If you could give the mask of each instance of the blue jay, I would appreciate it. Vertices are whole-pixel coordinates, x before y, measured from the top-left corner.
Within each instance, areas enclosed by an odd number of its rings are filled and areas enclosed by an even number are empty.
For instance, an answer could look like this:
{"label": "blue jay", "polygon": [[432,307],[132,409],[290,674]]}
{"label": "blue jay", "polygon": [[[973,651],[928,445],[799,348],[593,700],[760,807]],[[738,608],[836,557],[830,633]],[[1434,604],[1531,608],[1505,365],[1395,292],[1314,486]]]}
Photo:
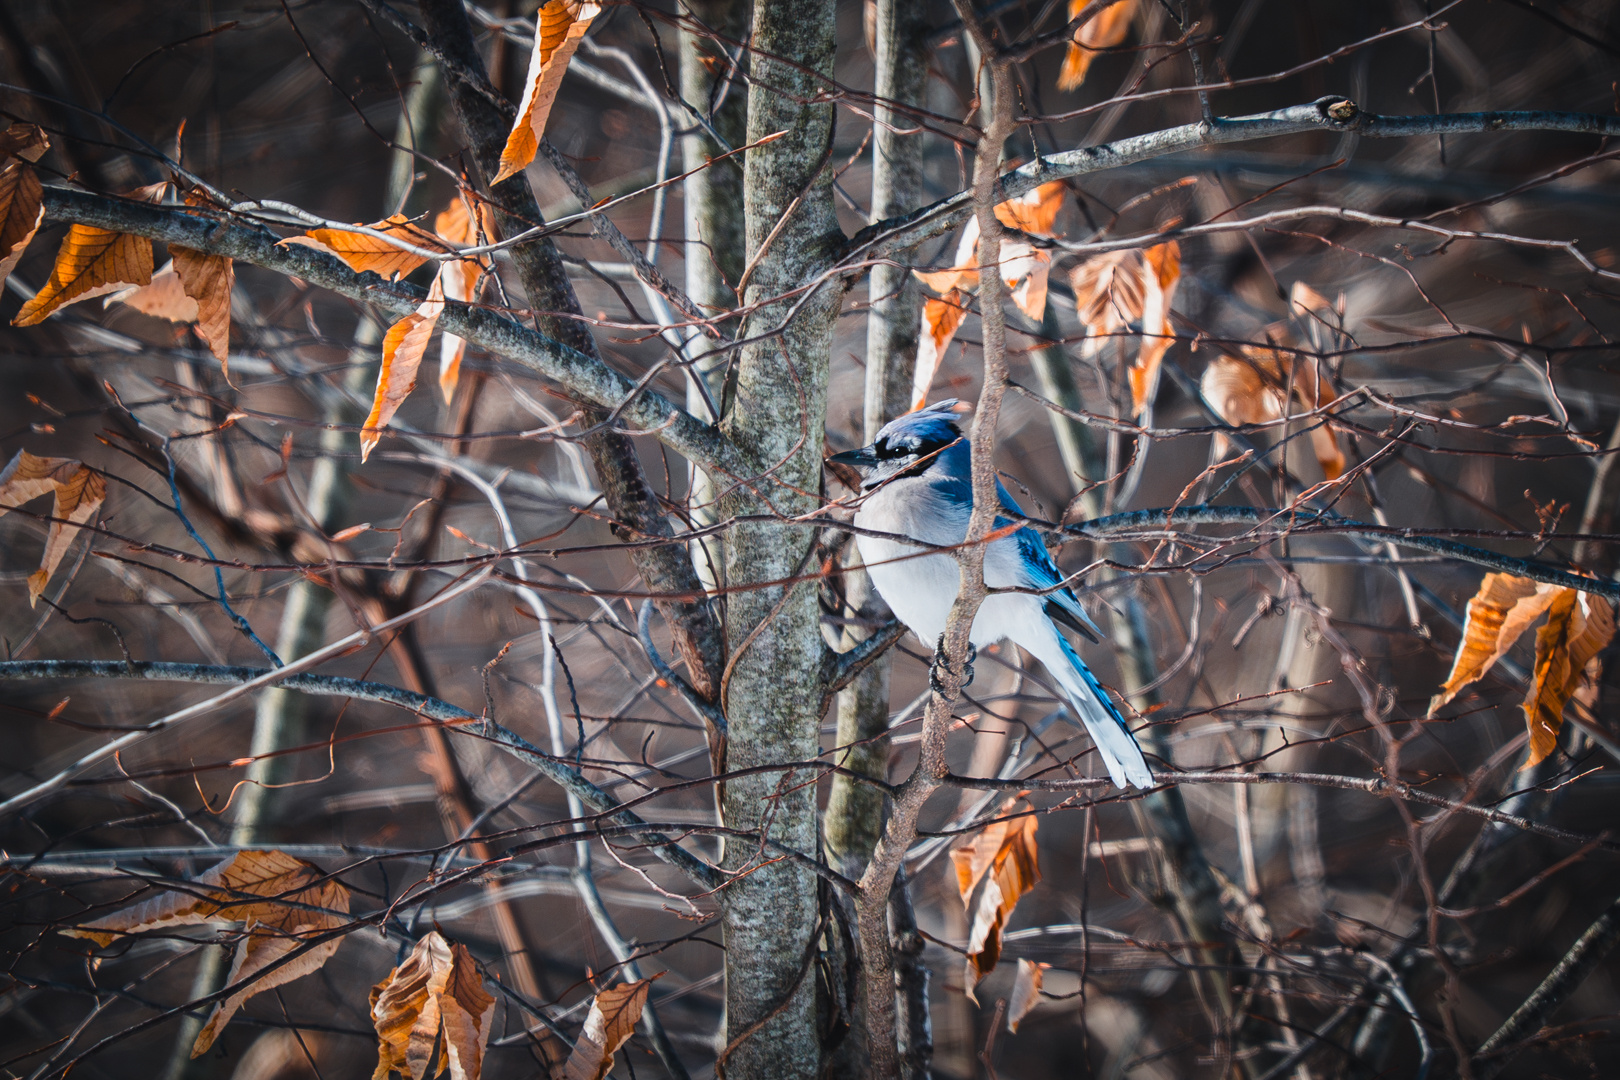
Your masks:
{"label": "blue jay", "polygon": [[[1040,660],[1058,683],[1091,736],[1115,785],[1146,789],[1153,784],[1151,772],[1123,717],[1056,624],[1061,623],[1096,642],[1101,633],[1067,586],[1036,532],[1026,526],[989,544],[984,561],[984,579],[989,588],[1040,590],[1033,592],[991,592],[978,611],[969,639],[974,649],[1009,638]],[[853,520],[860,529],[914,538],[930,545],[953,546],[964,541],[972,507],[970,447],[957,426],[954,399],[900,417],[880,430],[871,446],[831,456],[830,461],[854,468],[860,475],[864,499]],[[961,581],[956,562],[948,553],[918,556],[919,546],[858,533],[855,541],[875,588],[898,618],[928,646],[941,639]],[[1021,517],[1021,511],[998,481],[998,494],[1003,506]],[[996,528],[1014,523],[1009,519],[997,518]]]}

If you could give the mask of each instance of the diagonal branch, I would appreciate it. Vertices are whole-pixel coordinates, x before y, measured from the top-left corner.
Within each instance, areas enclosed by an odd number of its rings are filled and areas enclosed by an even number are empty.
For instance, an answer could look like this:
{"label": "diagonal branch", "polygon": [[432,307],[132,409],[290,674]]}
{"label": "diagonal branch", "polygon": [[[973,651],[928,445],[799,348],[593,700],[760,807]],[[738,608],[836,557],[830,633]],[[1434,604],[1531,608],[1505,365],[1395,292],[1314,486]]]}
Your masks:
{"label": "diagonal branch", "polygon": [[[1425,135],[1517,131],[1556,131],[1607,136],[1620,135],[1620,117],[1570,112],[1524,111],[1405,116],[1385,116],[1362,112],[1352,101],[1337,95],[1267,113],[1188,124],[1039,158],[999,177],[1000,199],[1012,199],[1050,181],[1111,169],[1188,150],[1320,130],[1356,134],[1370,138],[1402,138]],[[873,224],[850,238],[843,255],[847,262],[889,255],[956,228],[973,213],[973,193],[967,189],[912,213]]]}
{"label": "diagonal branch", "polygon": [[[394,705],[462,733],[486,740],[537,770],[615,824],[641,828],[645,822],[577,771],[492,720],[435,698],[381,683],[296,671],[243,667],[154,662],[56,660],[0,662],[0,680],[78,678],[131,678],[154,681],[189,682],[231,686],[230,696],[238,697],[256,687],[269,684],[311,695],[348,697]],[[649,834],[647,841],[659,858],[684,873],[703,889],[713,891],[724,883],[719,873],[663,835]],[[38,788],[0,804],[0,809],[13,809],[35,799]],[[346,639],[305,659],[320,663],[340,645],[345,652],[354,642]],[[200,704],[206,706],[222,701],[224,694]],[[104,761],[110,754],[110,749],[96,758]],[[147,728],[131,734],[144,737]]]}
{"label": "diagonal branch", "polygon": [[[303,280],[400,316],[414,312],[426,297],[424,290],[402,282],[389,283],[371,272],[356,274],[337,257],[303,245],[277,246],[279,237],[263,226],[237,224],[179,208],[148,205],[57,187],[44,189],[45,216],[47,221],[79,223],[140,236],[231,258]],[[619,419],[628,427],[652,433],[673,450],[707,468],[735,477],[751,476],[754,471],[723,435],[657,394],[644,389],[632,396],[636,384],[600,361],[486,308],[449,302],[439,320],[440,327],[498,355],[527,366],[585,400],[608,409],[619,409]]]}

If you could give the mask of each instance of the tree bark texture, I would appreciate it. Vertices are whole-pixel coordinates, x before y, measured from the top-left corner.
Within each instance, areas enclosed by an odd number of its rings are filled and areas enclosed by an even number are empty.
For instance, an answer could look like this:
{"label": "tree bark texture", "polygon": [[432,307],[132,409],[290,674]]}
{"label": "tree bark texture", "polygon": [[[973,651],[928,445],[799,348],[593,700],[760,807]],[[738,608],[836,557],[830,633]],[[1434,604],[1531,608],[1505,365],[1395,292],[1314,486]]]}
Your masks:
{"label": "tree bark texture", "polygon": [[[831,172],[825,168],[833,134],[833,105],[799,103],[821,93],[833,71],[836,5],[830,0],[757,0],[754,8],[752,77],[748,101],[748,140],[786,130],[786,136],[748,153],[745,171],[745,220],[750,273],[743,300],[757,304],[796,288],[829,267],[843,241],[831,199]],[[759,335],[781,324],[794,304],[803,304],[783,332],[740,349],[722,428],[765,476],[733,489],[722,502],[722,515],[808,512],[819,490],[829,355],[841,288],[828,284],[812,295],[765,305],[749,319],[744,336]],[[814,979],[802,976],[817,915],[815,881],[807,870],[781,861],[738,877],[722,894],[726,949],[728,1077],[812,1077],[818,1072]],[[726,604],[726,633],[732,650],[721,702],[730,726],[728,766],[734,770],[817,754],[822,643],[816,588],[810,584],[732,592]],[[767,829],[771,838],[803,853],[818,848],[814,789],[781,778],[752,776],[727,782],[722,805],[729,828]],[[746,522],[727,532],[725,578],[733,588],[803,573],[815,530]],[[758,867],[763,852],[733,842],[726,847],[726,866],[736,872]]]}
{"label": "tree bark texture", "polygon": [[[883,102],[914,105],[925,103],[929,55],[925,5],[907,0],[878,0],[876,7],[874,92],[879,100],[873,137],[872,220],[896,217],[919,207],[923,194],[922,134],[903,134],[911,125],[907,115]],[[864,399],[864,439],[870,443],[884,424],[910,408],[922,304],[920,284],[905,266],[879,265],[870,271]],[[852,771],[886,780],[889,760],[888,726],[892,652],[872,662],[838,698],[836,745],[852,747],[842,764]],[[925,1069],[930,1052],[926,992],[927,970],[920,965],[920,946],[903,875],[897,880],[891,910],[897,960],[896,987],[902,1062],[909,1075]],[[883,829],[883,797],[880,791],[839,774],[832,779],[823,825],[828,859],[849,877],[860,878]],[[893,617],[873,588],[851,543],[845,592],[849,614],[874,622]],[[845,1075],[860,1075],[869,1056],[864,1008],[856,1002],[853,1031],[838,1055]],[[842,648],[851,648],[871,632],[853,624],[844,628]],[[898,262],[908,262],[911,251],[896,253]]]}
{"label": "tree bark texture", "polygon": [[[709,314],[718,314],[735,306],[735,289],[746,266],[743,201],[743,158],[733,157],[704,169],[705,160],[747,142],[747,88],[740,71],[747,54],[733,58],[722,43],[685,29],[680,34],[680,74],[682,99],[707,116],[714,130],[728,145],[722,147],[698,125],[682,141],[683,167],[690,175],[683,181],[685,289],[692,301]],[[749,9],[744,0],[697,0],[687,6],[692,16],[723,37],[739,42],[746,37]],[[686,410],[713,423],[720,418],[708,416],[708,401],[720,402],[728,353],[717,353],[696,363],[691,377],[703,380],[708,396],[689,383]],[[691,515],[694,526],[710,525],[718,520],[717,489],[708,473],[694,465],[691,471]],[[691,553],[698,577],[712,590],[723,586],[724,543],[718,537],[693,543]],[[707,349],[702,337],[693,334],[690,348],[699,355]]]}

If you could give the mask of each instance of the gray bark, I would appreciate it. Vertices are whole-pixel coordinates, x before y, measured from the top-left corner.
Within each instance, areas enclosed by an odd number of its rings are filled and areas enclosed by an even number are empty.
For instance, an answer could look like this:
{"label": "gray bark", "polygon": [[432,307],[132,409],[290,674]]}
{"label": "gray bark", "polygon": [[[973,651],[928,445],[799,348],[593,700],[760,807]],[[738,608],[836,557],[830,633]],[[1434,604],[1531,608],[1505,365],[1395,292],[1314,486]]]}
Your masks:
{"label": "gray bark", "polygon": [[[746,238],[750,270],[744,300],[758,304],[798,286],[830,266],[843,241],[831,199],[831,173],[825,167],[833,133],[833,105],[801,105],[826,85],[811,72],[832,76],[835,48],[835,5],[829,0],[757,0],[754,8],[752,77],[748,101],[748,139],[786,130],[787,135],[746,155]],[[815,879],[803,866],[780,861],[738,878],[722,892],[726,955],[727,1075],[738,1080],[815,1076],[819,1063],[813,979],[801,978],[817,916]],[[803,304],[785,332],[740,349],[722,428],[761,472],[772,468],[774,478],[736,487],[721,505],[723,515],[811,510],[818,490],[831,336],[841,294],[837,287],[825,287],[808,299],[766,305],[748,321],[747,337],[780,323],[792,303]],[[732,650],[720,700],[729,722],[730,769],[811,758],[817,753],[822,645],[816,589],[805,584],[733,592],[726,603],[726,636]],[[816,804],[811,786],[788,791],[794,780],[750,776],[727,782],[722,803],[728,828],[767,828],[770,838],[807,854],[817,847]],[[788,578],[801,571],[814,539],[814,529],[742,522],[726,534],[725,573],[730,586]],[[762,851],[733,843],[726,848],[726,866],[736,872],[757,866]]]}
{"label": "gray bark", "polygon": [[[689,105],[707,114],[717,102],[710,124],[727,145],[723,147],[700,128],[682,139],[683,168],[692,174],[683,181],[685,289],[692,301],[711,316],[733,308],[736,300],[735,288],[745,267],[742,157],[733,157],[703,169],[706,159],[745,144],[747,136],[747,90],[739,72],[730,71],[732,60],[719,43],[683,29],[680,36],[680,94]],[[688,6],[691,14],[720,35],[739,42],[745,38],[749,11],[745,0],[696,0]],[[708,401],[720,402],[723,394],[722,379],[728,354],[718,353],[697,362],[691,376],[704,382],[708,395],[689,384],[686,407],[691,414],[716,422],[719,418],[708,415]],[[709,473],[693,465],[691,472],[691,516],[694,527],[712,524],[719,518],[714,501],[717,491]],[[716,538],[693,543],[691,553],[698,576],[711,590],[723,585],[723,542]],[[691,349],[700,356],[705,347],[701,339],[693,336]]]}
{"label": "gray bark", "polygon": [[[927,5],[913,0],[879,0],[876,6],[874,91],[879,100],[874,131],[871,212],[874,221],[906,213],[920,205],[923,194],[923,144],[921,134],[901,133],[912,125],[907,115],[888,104],[921,105],[925,103],[929,60]],[[877,265],[870,271],[864,399],[864,440],[870,442],[885,423],[909,409],[922,309],[920,284],[905,266]],[[917,934],[903,874],[894,885],[890,916],[896,960],[895,983],[898,1050],[907,1075],[925,1075],[931,1054],[927,994],[927,970],[920,965],[921,939]],[[838,698],[836,744],[855,747],[843,764],[855,772],[886,779],[889,755],[887,738],[892,653],[885,653],[868,666]],[[883,798],[879,791],[840,774],[831,783],[824,829],[828,858],[848,876],[861,877],[883,827]],[[850,544],[852,564],[845,580],[851,613],[873,622],[892,617],[873,589]],[[869,1053],[865,1008],[855,1002],[855,1026],[836,1063],[842,1074],[859,1075]],[[868,632],[849,626],[843,636],[846,649],[861,640]],[[912,251],[895,252],[897,262],[911,262]]]}

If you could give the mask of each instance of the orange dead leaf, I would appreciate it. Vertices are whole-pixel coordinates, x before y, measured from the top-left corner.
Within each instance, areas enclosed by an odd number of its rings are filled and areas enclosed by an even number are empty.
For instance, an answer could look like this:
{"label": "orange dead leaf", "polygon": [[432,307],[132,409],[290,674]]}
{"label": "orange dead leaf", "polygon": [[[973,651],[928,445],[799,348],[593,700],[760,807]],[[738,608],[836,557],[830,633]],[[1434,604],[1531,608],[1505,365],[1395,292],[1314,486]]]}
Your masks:
{"label": "orange dead leaf", "polygon": [[1154,397],[1161,361],[1173,341],[1168,315],[1180,275],[1180,246],[1173,241],[1143,250],[1127,250],[1099,255],[1071,271],[1079,318],[1090,337],[1099,338],[1130,333],[1141,334],[1128,375],[1133,397],[1133,415],[1140,415]]}
{"label": "orange dead leaf", "polygon": [[381,364],[372,408],[361,433],[362,461],[366,460],[380,439],[380,429],[386,425],[415,386],[418,369],[444,305],[443,275],[435,278],[428,297],[417,310],[391,326],[384,338]]}
{"label": "orange dead leaf", "polygon": [[1053,181],[1041,185],[1023,195],[997,205],[994,209],[997,218],[1007,227],[1038,235],[1051,235],[1067,189],[1063,181]]}
{"label": "orange dead leaf", "polygon": [[[1071,91],[1080,87],[1084,81],[1096,54],[1094,50],[1116,46],[1124,41],[1135,6],[1134,0],[1122,0],[1099,13],[1078,30],[1066,53],[1056,87],[1062,91]],[[1086,8],[1088,0],[1070,0],[1068,18],[1072,20]]]}
{"label": "orange dead leaf", "polygon": [[[1316,365],[1307,358],[1298,358],[1286,349],[1242,344],[1235,352],[1217,356],[1207,367],[1201,379],[1201,389],[1208,403],[1226,422],[1235,425],[1275,421],[1285,416],[1291,396],[1304,411],[1317,410],[1337,400],[1328,382],[1318,375]],[[1312,447],[1328,481],[1343,475],[1346,458],[1337,437],[1326,423],[1311,430]],[[1218,447],[1224,447],[1224,439],[1218,438]]]}
{"label": "orange dead leaf", "polygon": [[1051,261],[1049,253],[1021,241],[1005,241],[1001,246],[1001,275],[1007,286],[1013,303],[1031,320],[1040,321],[1045,311]]}
{"label": "orange dead leaf", "polygon": [[40,567],[28,577],[30,605],[34,606],[79,530],[77,526],[93,518],[106,498],[106,483],[104,478],[75,459],[39,457],[20,450],[0,473],[0,514],[49,493],[54,495],[52,518]]}
{"label": "orange dead leaf", "polygon": [[[227,984],[254,980],[216,1006],[192,1048],[192,1058],[205,1054],[229,1020],[249,997],[318,970],[337,949],[341,939],[333,937],[306,949],[306,943],[344,925],[349,907],[348,889],[325,876],[319,868],[278,851],[243,850],[181,888],[167,889],[152,899],[64,933],[108,945],[119,936],[168,927],[221,921],[244,923]],[[303,952],[270,972],[264,969],[305,948]]]}
{"label": "orange dead leaf", "polygon": [[465,198],[459,192],[442,212],[436,215],[434,221],[434,232],[444,240],[456,245],[473,245],[482,242],[493,242],[498,238],[494,218],[494,211],[489,203],[481,201],[477,202],[483,237],[481,241],[477,231],[472,226],[472,220]]}
{"label": "orange dead leaf", "polygon": [[565,1080],[602,1080],[612,1067],[615,1053],[634,1034],[635,1026],[642,1014],[653,977],[620,985],[598,993],[593,1001],[579,1039],[566,1064]]}
{"label": "orange dead leaf", "polygon": [[1017,964],[1014,987],[1009,1001],[1006,1024],[1009,1032],[1017,1033],[1019,1022],[1039,1003],[1044,972],[1051,965],[1020,958]]}
{"label": "orange dead leaf", "polygon": [[[420,940],[410,956],[371,989],[371,1016],[379,1038],[379,1057],[373,1080],[385,1080],[391,1071],[416,1080],[441,1074],[448,1066],[453,1080],[478,1080],[495,1001],[483,986],[483,980],[467,949],[434,931]],[[435,1046],[440,1051],[433,1061]]]}
{"label": "orange dead leaf", "polygon": [[926,400],[938,367],[949,344],[966,315],[965,296],[959,289],[953,289],[944,299],[929,298],[925,300],[923,315],[923,334],[919,343],[913,386],[913,408],[920,408]]}
{"label": "orange dead leaf", "polygon": [[963,266],[940,271],[927,271],[912,269],[913,276],[934,291],[945,294],[962,287],[974,287],[977,283],[977,265]]}
{"label": "orange dead leaf", "polygon": [[185,293],[181,280],[171,261],[157,270],[149,283],[143,286],[128,286],[107,295],[106,303],[121,303],[148,315],[179,323],[190,323],[196,320],[198,313],[198,303]]}
{"label": "orange dead leaf", "polygon": [[1012,822],[1006,833],[987,873],[971,921],[967,946],[966,989],[970,999],[977,984],[995,967],[1000,955],[1003,931],[1018,901],[1041,880],[1035,836],[1038,825],[1035,815],[1027,815]]}
{"label": "orange dead leaf", "polygon": [[38,324],[60,307],[113,291],[124,285],[146,285],[151,281],[153,270],[153,252],[151,239],[73,223],[63,240],[47,283],[22,308],[12,321],[13,325],[28,326]]}
{"label": "orange dead leaf", "polygon": [[1546,624],[1537,631],[1534,678],[1530,692],[1523,705],[1529,732],[1530,745],[1525,768],[1540,763],[1556,746],[1565,706],[1578,687],[1586,667],[1613,638],[1616,630],[1613,608],[1607,599],[1571,589],[1559,588],[1549,610]]}
{"label": "orange dead leaf", "polygon": [[[477,262],[464,261],[444,264],[440,276],[440,286],[446,299],[465,303],[476,299],[477,288],[483,269]],[[447,332],[441,336],[439,386],[445,403],[452,401],[459,378],[459,370],[467,345],[463,338]]]}
{"label": "orange dead leaf", "polygon": [[50,145],[49,138],[43,129],[36,125],[25,122],[13,122],[0,135],[0,162],[10,157],[15,157],[31,163],[37,162]]}
{"label": "orange dead leaf", "polygon": [[1554,602],[1559,587],[1538,584],[1527,578],[1493,572],[1485,575],[1476,594],[1467,604],[1463,638],[1458,647],[1450,673],[1440,692],[1431,699],[1428,714],[1431,718],[1464,687],[1481,679],[1521,636]]}
{"label": "orange dead leaf", "polygon": [[501,156],[500,169],[491,184],[498,184],[525,168],[534,158],[564,73],[585,32],[600,9],[599,4],[577,0],[548,0],[537,13],[535,43],[517,117]]}
{"label": "orange dead leaf", "polygon": [[14,269],[43,220],[43,189],[35,171],[19,160],[0,171],[0,282]]}
{"label": "orange dead leaf", "polygon": [[228,357],[231,297],[234,286],[233,261],[227,257],[207,254],[184,247],[170,245],[170,254],[186,295],[194,300],[197,308],[196,331],[220,362],[228,379]]}
{"label": "orange dead leaf", "polygon": [[[472,245],[480,243],[480,231],[484,242],[493,241],[496,233],[492,210],[488,203],[478,203],[481,229],[475,229],[465,199],[458,194],[435,219],[435,232],[444,239],[458,245]],[[487,259],[481,257],[443,265],[440,274],[445,299],[463,302],[475,301],[479,280],[490,267]],[[465,353],[466,342],[458,336],[446,332],[441,337],[439,385],[444,400],[448,403],[453,397],[459,377],[459,368]]]}
{"label": "orange dead leaf", "polygon": [[[427,257],[406,250],[384,239],[366,234],[328,228],[311,229],[306,235],[325,249],[338,256],[357,273],[372,271],[387,279],[406,276],[426,261]],[[386,234],[419,249],[443,253],[452,250],[432,234],[411,223],[402,215],[396,214],[385,220],[363,226]],[[284,239],[282,244],[304,242],[300,237]]]}

